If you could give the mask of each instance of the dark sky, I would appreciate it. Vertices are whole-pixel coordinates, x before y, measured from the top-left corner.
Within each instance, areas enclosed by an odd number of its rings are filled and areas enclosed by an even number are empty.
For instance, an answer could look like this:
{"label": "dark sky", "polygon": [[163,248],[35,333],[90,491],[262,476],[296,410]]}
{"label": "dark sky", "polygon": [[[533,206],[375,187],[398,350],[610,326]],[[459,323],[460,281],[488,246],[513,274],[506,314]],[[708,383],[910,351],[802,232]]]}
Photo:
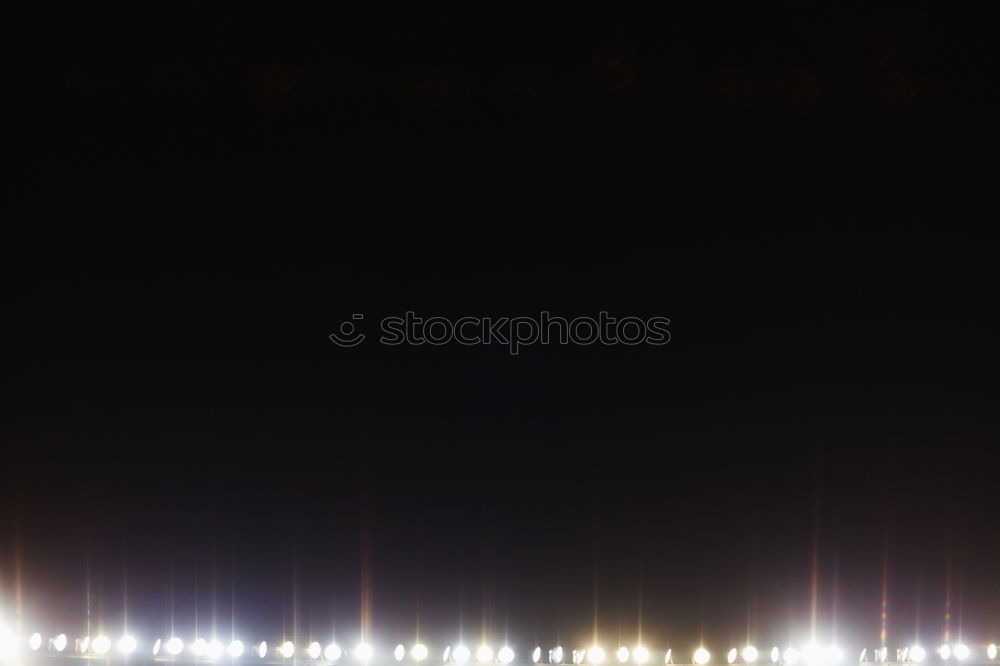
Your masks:
{"label": "dark sky", "polygon": [[[171,613],[184,636],[233,622],[244,637],[356,637],[366,588],[377,642],[410,641],[418,624],[427,642],[499,642],[584,645],[596,630],[605,645],[635,642],[641,607],[644,643],[659,648],[779,643],[808,636],[814,580],[819,634],[849,646],[877,645],[884,570],[888,583],[890,645],[940,641],[949,597],[953,630],[981,643],[1000,638],[995,280],[994,138],[981,125],[996,116],[995,57],[971,16],[948,24],[916,5],[792,3],[764,12],[674,3],[654,13],[636,6],[506,3],[498,10],[355,3],[327,15],[308,10],[205,12],[185,6],[144,16],[92,13],[14,16],[6,143],[14,168],[5,183],[3,460],[0,466],[0,601],[11,618],[19,562],[24,624],[74,632],[84,630],[88,576],[94,615],[118,632],[127,598],[129,626],[147,638],[166,632]],[[382,316],[426,316],[661,316],[671,319],[667,346],[529,346],[513,357],[503,345],[337,347],[327,336],[358,312],[371,335]]]}

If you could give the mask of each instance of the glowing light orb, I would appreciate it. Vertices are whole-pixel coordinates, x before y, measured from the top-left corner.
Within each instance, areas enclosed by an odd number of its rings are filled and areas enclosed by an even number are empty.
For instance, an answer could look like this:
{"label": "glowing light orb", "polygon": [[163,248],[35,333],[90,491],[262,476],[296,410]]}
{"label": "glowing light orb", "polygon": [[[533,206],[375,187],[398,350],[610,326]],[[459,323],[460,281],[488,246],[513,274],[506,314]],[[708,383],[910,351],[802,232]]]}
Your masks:
{"label": "glowing light orb", "polygon": [[411,648],[410,653],[412,658],[416,661],[422,661],[426,659],[428,655],[428,650],[426,646],[420,643],[417,643]]}
{"label": "glowing light orb", "polygon": [[482,645],[477,648],[476,655],[476,661],[480,663],[487,663],[493,660],[493,651],[488,645]]}
{"label": "glowing light orb", "polygon": [[672,662],[672,649],[668,649],[665,654],[664,660],[664,664],[671,664]]}
{"label": "glowing light orb", "polygon": [[541,650],[540,646],[536,646],[532,651],[531,656],[532,663],[538,664],[540,660],[541,656]]}
{"label": "glowing light orb", "polygon": [[463,664],[468,662],[471,656],[471,653],[468,647],[460,644],[452,650],[452,660],[456,663]]}
{"label": "glowing light orb", "polygon": [[68,639],[66,634],[59,634],[52,639],[51,640],[51,644],[52,648],[57,652],[62,652],[67,648]]}
{"label": "glowing light orb", "polygon": [[225,653],[225,648],[221,641],[213,639],[214,640],[209,641],[206,648],[206,655],[211,660],[218,660]]}
{"label": "glowing light orb", "polygon": [[782,657],[782,661],[786,664],[790,665],[795,664],[799,661],[801,655],[797,649],[793,647],[789,647],[784,650]]}
{"label": "glowing light orb", "polygon": [[829,665],[836,665],[843,661],[844,654],[842,649],[836,645],[832,645],[827,648],[825,655],[825,662]]}
{"label": "glowing light orb", "polygon": [[406,650],[402,644],[398,644],[394,649],[393,654],[394,658],[397,662],[401,661],[405,658]]}
{"label": "glowing light orb", "polygon": [[802,656],[804,663],[808,666],[823,666],[825,656],[824,652],[820,647],[813,643],[810,643],[803,648]]}
{"label": "glowing light orb", "polygon": [[498,650],[497,655],[497,659],[500,664],[509,664],[513,662],[515,657],[514,650],[510,647],[505,645]]}
{"label": "glowing light orb", "polygon": [[183,651],[184,645],[183,641],[179,638],[175,636],[171,636],[165,643],[163,647],[170,656],[177,656]]}
{"label": "glowing light orb", "polygon": [[951,647],[947,644],[943,644],[938,648],[938,652],[942,660],[946,660],[950,659],[951,655]]}
{"label": "glowing light orb", "polygon": [[117,641],[117,648],[120,653],[124,655],[128,655],[135,651],[137,644],[136,639],[132,636],[128,635],[124,635]]}
{"label": "glowing light orb", "polygon": [[244,644],[240,640],[234,639],[228,645],[226,650],[228,655],[232,658],[238,658],[242,656],[244,652]]}
{"label": "glowing light orb", "polygon": [[770,659],[772,664],[777,664],[780,660],[781,656],[780,654],[780,650],[777,646],[773,646],[770,652]]}
{"label": "glowing light orb", "polygon": [[554,648],[549,650],[549,664],[559,664],[563,663],[564,657],[564,650],[561,646],[557,646]]}
{"label": "glowing light orb", "polygon": [[319,659],[322,653],[322,648],[318,641],[313,641],[308,645],[306,652],[309,658],[314,660]]}
{"label": "glowing light orb", "polygon": [[970,650],[968,646],[960,643],[955,646],[953,650],[953,653],[957,660],[963,661],[969,658],[970,654]]}
{"label": "glowing light orb", "polygon": [[588,662],[592,664],[600,664],[604,662],[606,656],[604,650],[599,646],[593,646],[588,649],[586,654]]}
{"label": "glowing light orb", "polygon": [[365,642],[361,642],[355,646],[353,653],[354,657],[360,661],[365,662],[369,661],[372,657],[374,653],[373,647],[369,644]]}
{"label": "glowing light orb", "polygon": [[744,647],[741,653],[742,659],[746,663],[753,663],[757,661],[759,654],[757,648],[751,645],[749,645]]}
{"label": "glowing light orb", "polygon": [[908,656],[910,661],[914,663],[919,663],[923,661],[926,657],[926,651],[922,646],[914,645],[909,648]]}
{"label": "glowing light orb", "polygon": [[295,652],[295,647],[292,641],[285,641],[278,647],[277,652],[281,657],[285,659],[289,659],[293,657]]}
{"label": "glowing light orb", "polygon": [[693,663],[700,665],[706,664],[711,660],[711,656],[708,650],[702,647],[700,647],[694,651],[693,656]]}
{"label": "glowing light orb", "polygon": [[13,657],[16,651],[16,638],[12,632],[4,626],[0,625],[0,659],[7,659]]}
{"label": "glowing light orb", "polygon": [[633,661],[637,664],[644,664],[648,662],[650,657],[650,653],[648,649],[641,645],[638,645],[632,651]]}
{"label": "glowing light orb", "polygon": [[37,651],[41,646],[42,640],[41,633],[35,632],[30,636],[28,640],[28,644],[29,648],[33,651]]}
{"label": "glowing light orb", "polygon": [[110,650],[111,642],[108,636],[100,635],[91,640],[91,650],[98,655],[104,655]]}
{"label": "glowing light orb", "polygon": [[442,659],[443,662],[446,663],[449,661],[451,652],[451,647],[450,645],[445,648]]}
{"label": "glowing light orb", "polygon": [[626,663],[629,659],[630,653],[627,647],[623,646],[618,648],[615,654],[617,661],[622,664]]}
{"label": "glowing light orb", "polygon": [[987,648],[987,655],[990,660],[996,659],[998,652],[996,644],[990,644]]}
{"label": "glowing light orb", "polygon": [[732,648],[728,651],[726,659],[728,664],[732,664],[736,661],[738,654],[737,648]]}
{"label": "glowing light orb", "polygon": [[207,652],[207,641],[202,638],[198,638],[193,642],[191,646],[191,650],[194,655],[199,657],[204,656]]}
{"label": "glowing light orb", "polygon": [[337,661],[342,655],[342,649],[335,643],[330,643],[325,648],[323,654],[324,658],[328,661]]}
{"label": "glowing light orb", "polygon": [[263,659],[266,657],[268,649],[268,645],[266,641],[262,641],[256,646],[256,651],[258,658]]}

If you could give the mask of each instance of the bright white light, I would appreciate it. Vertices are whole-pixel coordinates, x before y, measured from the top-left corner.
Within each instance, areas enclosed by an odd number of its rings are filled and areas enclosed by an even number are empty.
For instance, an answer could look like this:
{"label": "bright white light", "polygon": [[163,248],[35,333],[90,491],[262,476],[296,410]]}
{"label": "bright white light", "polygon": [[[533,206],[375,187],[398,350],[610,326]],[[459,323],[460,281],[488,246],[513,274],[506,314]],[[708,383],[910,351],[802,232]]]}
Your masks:
{"label": "bright white light", "polygon": [[781,655],[780,654],[780,650],[777,646],[773,646],[770,652],[770,659],[772,664],[777,664],[780,660]]}
{"label": "bright white light", "polygon": [[998,652],[996,644],[990,644],[987,648],[987,655],[990,660],[996,659]]}
{"label": "bright white light", "polygon": [[786,664],[792,665],[797,663],[799,660],[801,655],[797,649],[793,647],[787,647],[782,656],[782,661]]}
{"label": "bright white light", "polygon": [[757,650],[753,645],[749,645],[744,647],[741,654],[743,662],[748,663],[753,663],[757,661],[759,655]]}
{"label": "bright white light", "polygon": [[109,638],[103,635],[99,635],[91,641],[91,650],[98,655],[103,655],[107,653],[111,646],[111,642]]}
{"label": "bright white light", "polygon": [[445,648],[442,659],[443,662],[446,663],[449,661],[451,653],[451,647],[450,645]]}
{"label": "bright white light", "polygon": [[624,646],[622,646],[617,649],[616,654],[616,658],[618,662],[623,664],[627,662],[629,659],[630,654],[628,648]]}
{"label": "bright white light", "polygon": [[167,653],[172,656],[178,656],[183,650],[184,645],[182,640],[175,636],[173,636],[165,642],[164,647]]}
{"label": "bright white light", "polygon": [[515,657],[514,650],[510,647],[505,645],[498,650],[497,657],[498,662],[502,664],[508,664],[512,663]]}
{"label": "bright white light", "polygon": [[476,661],[480,663],[487,663],[493,660],[493,651],[488,645],[482,645],[477,648],[476,657]]}
{"label": "bright white light", "polygon": [[244,652],[244,644],[239,640],[235,639],[231,641],[226,650],[228,655],[233,658],[238,658],[242,656]]}
{"label": "bright white light", "polygon": [[592,664],[601,664],[605,659],[605,651],[599,646],[594,645],[587,650],[587,660]]}
{"label": "bright white light", "polygon": [[914,645],[909,648],[909,658],[911,662],[918,663],[923,662],[926,656],[926,651],[922,646],[918,645]]}
{"label": "bright white light", "polygon": [[549,664],[559,664],[563,663],[564,657],[564,650],[561,645],[549,650]]}
{"label": "bright white light", "polygon": [[85,636],[82,638],[78,639],[76,644],[77,652],[82,654],[87,652],[89,648],[91,640],[89,636]]}
{"label": "bright white light", "polygon": [[947,644],[943,644],[939,647],[938,652],[942,660],[946,660],[950,659],[951,655],[951,647]]}
{"label": "bright white light", "polygon": [[402,644],[398,644],[394,650],[393,655],[396,661],[401,661],[404,659],[406,652],[405,648]]}
{"label": "bright white light", "polygon": [[162,646],[162,640],[159,638],[157,638],[154,643],[152,647],[152,652],[153,656],[158,656]]}
{"label": "bright white light", "polygon": [[650,655],[649,650],[640,644],[634,648],[632,652],[633,659],[636,664],[644,664],[649,661]]}
{"label": "bright white light", "polygon": [[809,643],[803,650],[802,656],[806,666],[823,666],[824,658],[824,653],[822,649],[814,643]]}
{"label": "bright white light", "polygon": [[39,650],[42,642],[42,638],[40,633],[37,632],[32,634],[29,638],[28,643],[29,648],[33,651]]}
{"label": "bright white light", "polygon": [[531,658],[532,662],[536,664],[540,662],[541,656],[541,650],[540,646],[536,646],[533,650],[531,654]]}
{"label": "bright white light", "polygon": [[292,641],[285,641],[278,647],[277,651],[280,656],[285,659],[289,659],[293,657],[295,652],[295,647]]}
{"label": "bright white light", "polygon": [[314,660],[319,659],[322,653],[322,648],[319,642],[314,641],[309,644],[307,648],[307,655],[309,658]]}
{"label": "bright white light", "polygon": [[256,650],[257,654],[260,659],[264,659],[267,655],[268,645],[266,641],[261,641],[257,646]]}
{"label": "bright white light", "polygon": [[826,663],[832,665],[839,664],[843,659],[844,655],[842,650],[839,646],[831,645],[826,649]]}
{"label": "bright white light", "polygon": [[427,647],[423,644],[417,642],[411,649],[410,653],[412,658],[416,661],[422,661],[426,659],[428,655],[428,651]]}
{"label": "bright white light", "polygon": [[867,648],[863,648],[860,654],[859,659],[859,663],[861,663],[865,662],[866,654],[867,652]]}
{"label": "bright white light", "polygon": [[210,660],[217,660],[225,653],[225,649],[222,643],[218,640],[213,639],[207,644],[206,654]]}
{"label": "bright white light", "polygon": [[59,634],[51,640],[51,645],[54,650],[58,652],[64,651],[67,646],[68,639],[66,634]]}
{"label": "bright white light", "polygon": [[135,651],[137,645],[136,640],[133,636],[128,635],[124,635],[117,641],[117,648],[120,653],[124,655],[128,655]]}
{"label": "bright white light", "polygon": [[4,626],[0,625],[0,659],[7,659],[13,657],[16,651],[16,638],[12,632]]}
{"label": "bright white light", "polygon": [[666,651],[664,659],[664,664],[671,664],[672,662],[672,648]]}
{"label": "bright white light", "polygon": [[968,646],[960,643],[953,648],[954,655],[958,660],[963,661],[969,658],[970,654],[970,650]]}
{"label": "bright white light", "polygon": [[337,661],[342,655],[342,649],[335,643],[330,643],[325,648],[323,654],[324,658],[328,661]]}
{"label": "bright white light", "polygon": [[198,638],[192,643],[191,648],[192,653],[196,656],[200,657],[205,655],[207,651],[207,642],[202,638]]}
{"label": "bright white light", "polygon": [[373,648],[370,644],[363,642],[356,644],[353,653],[354,657],[360,661],[365,662],[369,661],[372,657],[374,652]]}
{"label": "bright white light", "polygon": [[737,648],[731,648],[727,654],[727,663],[732,664],[736,661],[738,654]]}
{"label": "bright white light", "polygon": [[469,661],[471,654],[469,648],[463,645],[457,645],[452,651],[452,660],[456,663],[463,664]]}
{"label": "bright white light", "polygon": [[706,664],[711,660],[711,656],[708,650],[702,647],[698,647],[693,654],[693,661],[695,664],[702,665]]}

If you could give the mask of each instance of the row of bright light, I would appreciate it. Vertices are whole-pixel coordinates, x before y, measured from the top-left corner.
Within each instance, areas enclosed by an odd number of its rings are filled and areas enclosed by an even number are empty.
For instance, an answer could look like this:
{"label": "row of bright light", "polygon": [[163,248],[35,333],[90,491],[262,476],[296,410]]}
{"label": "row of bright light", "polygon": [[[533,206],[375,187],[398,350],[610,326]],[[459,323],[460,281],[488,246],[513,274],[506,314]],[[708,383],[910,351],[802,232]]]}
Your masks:
{"label": "row of bright light", "polygon": [[[843,661],[843,651],[835,645],[824,648],[811,643],[801,650],[791,646],[782,651],[775,645],[769,655],[771,664],[814,666],[835,666]],[[246,650],[242,641],[233,640],[226,646],[220,640],[199,638],[187,646],[195,657],[215,661],[226,655],[234,659],[242,657]],[[515,658],[514,649],[505,645],[495,652],[489,645],[480,645],[475,652],[475,663],[511,665]],[[112,650],[112,641],[105,635],[75,639],[75,653],[106,656]],[[304,651],[310,660],[337,663],[346,652],[334,642],[324,646],[314,640]],[[186,647],[182,639],[173,636],[165,640],[157,638],[151,649],[153,656],[179,657]],[[613,655],[619,663],[646,664],[652,656],[647,648],[640,645],[633,648],[619,647]],[[572,664],[603,664],[607,656],[603,648],[596,645],[586,649],[573,649],[570,656]],[[760,655],[756,647],[748,645],[741,649],[731,648],[726,656],[726,664],[756,664]],[[426,645],[417,643],[408,650],[400,643],[391,653],[397,662],[402,662],[408,654],[413,661],[422,662],[430,655]],[[960,643],[955,645],[943,644],[936,650],[941,659],[947,661],[953,657],[958,661],[966,661],[973,654],[967,645]],[[442,658],[443,663],[466,664],[474,657],[466,645],[445,648]],[[897,651],[897,662],[920,663],[927,658],[927,650],[918,644]],[[14,635],[0,627],[0,659],[16,654],[19,644]],[[126,656],[135,652],[138,646],[135,637],[125,634],[114,643],[118,653]],[[351,656],[363,663],[370,661],[376,651],[369,643],[360,642],[351,651]],[[274,655],[283,659],[292,659],[297,651],[294,643],[287,640],[275,646]],[[67,634],[59,634],[48,640],[49,649],[60,654],[68,647]],[[692,652],[692,664],[703,666],[711,662],[711,654],[705,647],[699,647]],[[861,651],[859,662],[885,662],[887,656],[885,647],[869,655],[867,649]],[[547,664],[563,664],[566,656],[564,649],[558,646],[548,650]],[[27,638],[27,647],[34,652],[41,649],[43,640],[41,634],[36,632]],[[265,640],[253,646],[252,653],[262,660],[268,656],[268,645]],[[531,653],[531,663],[542,664],[542,649],[536,646]],[[984,652],[990,661],[998,657],[998,647],[991,643]],[[672,650],[666,650],[663,664],[674,664]]]}

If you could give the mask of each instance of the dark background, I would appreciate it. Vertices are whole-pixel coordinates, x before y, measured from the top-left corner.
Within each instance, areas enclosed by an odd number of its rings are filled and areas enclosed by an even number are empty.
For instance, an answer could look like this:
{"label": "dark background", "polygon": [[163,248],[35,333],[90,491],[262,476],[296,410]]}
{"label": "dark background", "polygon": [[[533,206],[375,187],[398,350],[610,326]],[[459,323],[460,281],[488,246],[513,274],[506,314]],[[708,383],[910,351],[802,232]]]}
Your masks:
{"label": "dark background", "polygon": [[[348,3],[329,9],[204,9],[189,3],[150,11],[54,10],[14,13],[6,23],[6,191],[3,432],[0,591],[8,624],[20,603],[23,626],[84,632],[89,584],[92,621],[117,634],[125,616],[139,637],[230,628],[247,641],[284,635],[354,642],[367,589],[372,633],[381,646],[420,636],[434,646],[457,640],[579,646],[597,636],[606,646],[635,643],[641,610],[643,642],[656,648],[789,643],[808,637],[814,597],[819,637],[853,647],[878,644],[883,581],[888,592],[890,646],[942,640],[949,600],[951,638],[979,644],[1000,638],[994,261],[996,70],[988,21],[909,4],[792,2],[764,8],[677,2],[659,6],[513,2],[486,9],[468,4]],[[409,310],[424,316],[666,316],[673,339],[667,346],[530,346],[513,358],[504,347],[335,347],[326,336],[356,312],[368,325]]]}

